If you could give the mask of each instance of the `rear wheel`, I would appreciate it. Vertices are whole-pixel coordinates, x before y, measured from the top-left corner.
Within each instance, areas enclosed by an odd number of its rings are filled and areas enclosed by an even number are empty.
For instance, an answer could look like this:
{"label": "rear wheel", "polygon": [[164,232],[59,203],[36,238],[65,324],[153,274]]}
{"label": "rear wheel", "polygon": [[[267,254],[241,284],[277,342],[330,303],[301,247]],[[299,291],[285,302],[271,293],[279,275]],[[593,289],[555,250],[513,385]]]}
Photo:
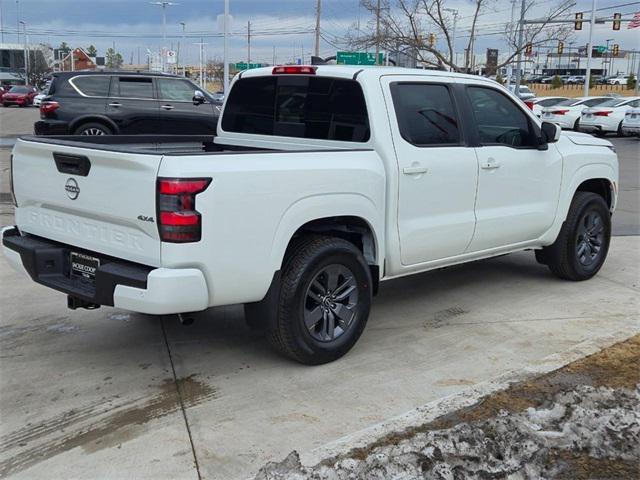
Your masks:
{"label": "rear wheel", "polygon": [[621,137],[625,135],[624,134],[622,128],[622,124],[623,122],[621,121],[618,126],[617,131],[617,136]]}
{"label": "rear wheel", "polygon": [[308,236],[301,239],[290,250],[282,272],[282,280],[278,303],[276,324],[268,333],[269,342],[281,353],[301,363],[312,365],[327,363],[340,358],[350,350],[359,338],[366,325],[371,304],[372,282],[370,270],[360,251],[351,243],[338,238],[319,236]]}
{"label": "rear wheel", "polygon": [[573,128],[574,131],[579,131],[579,127],[580,119],[579,117],[575,122]]}
{"label": "rear wheel", "polygon": [[611,230],[611,216],[607,205],[601,196],[590,192],[577,192],[573,200],[567,217],[555,242],[548,247],[536,252],[536,257],[539,262],[546,264],[555,275],[563,279],[578,281],[586,280],[594,276],[602,266],[605,260],[609,249]]}
{"label": "rear wheel", "polygon": [[98,123],[87,123],[78,127],[74,132],[75,135],[86,135],[90,136],[101,135],[112,135],[113,133],[109,128],[102,124]]}

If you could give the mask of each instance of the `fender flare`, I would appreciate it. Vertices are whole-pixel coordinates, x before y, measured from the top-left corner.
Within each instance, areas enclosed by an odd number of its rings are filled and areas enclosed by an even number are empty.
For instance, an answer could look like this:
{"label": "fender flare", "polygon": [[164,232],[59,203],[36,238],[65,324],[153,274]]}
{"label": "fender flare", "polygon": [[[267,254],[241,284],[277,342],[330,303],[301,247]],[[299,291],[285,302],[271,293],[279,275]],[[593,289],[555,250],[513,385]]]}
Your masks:
{"label": "fender flare", "polygon": [[119,129],[114,121],[106,116],[98,114],[88,114],[76,118],[70,123],[69,127],[69,131],[73,132],[77,127],[83,123],[96,122],[105,124],[112,130],[114,134],[119,134]]}

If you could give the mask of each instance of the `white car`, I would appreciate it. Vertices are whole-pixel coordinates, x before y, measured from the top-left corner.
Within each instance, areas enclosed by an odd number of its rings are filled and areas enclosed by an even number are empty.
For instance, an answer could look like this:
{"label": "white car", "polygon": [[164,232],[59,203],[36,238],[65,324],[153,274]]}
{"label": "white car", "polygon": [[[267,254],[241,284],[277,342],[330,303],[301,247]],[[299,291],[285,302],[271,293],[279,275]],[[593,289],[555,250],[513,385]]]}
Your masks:
{"label": "white car", "polygon": [[606,82],[610,85],[627,85],[628,80],[630,76],[617,76],[619,77],[609,78]]}
{"label": "white car", "polygon": [[42,92],[40,93],[34,97],[33,102],[33,106],[39,108],[43,99],[47,96],[47,93],[46,92]]}
{"label": "white car", "polygon": [[601,96],[597,97],[580,97],[566,100],[558,103],[551,107],[543,108],[541,120],[554,123],[565,129],[570,129],[577,130],[582,112],[585,108],[592,107],[611,99],[611,97]]}
{"label": "white car", "polygon": [[532,110],[537,117],[540,118],[542,114],[543,108],[554,106],[561,102],[568,100],[567,97],[557,97],[550,96],[546,97],[538,97],[530,99],[525,102]]}
{"label": "white car", "polygon": [[616,133],[622,136],[622,124],[626,113],[629,109],[640,107],[640,97],[622,97],[620,98],[612,98],[591,108],[585,109],[582,113],[579,124],[579,130],[581,131],[603,135],[610,133]]}
{"label": "white car", "polygon": [[[532,99],[536,97],[535,93],[528,88],[527,86],[521,85],[516,95],[522,100],[528,100]],[[515,91],[515,85],[512,85],[508,88],[510,92],[514,93]]]}
{"label": "white car", "polygon": [[[247,70],[235,76],[214,137],[170,136],[164,139],[122,141],[119,137],[83,137],[82,142],[43,137],[21,137],[14,144],[11,168],[16,225],[2,229],[2,247],[6,261],[30,280],[66,294],[68,307],[93,309],[103,305],[149,314],[179,314],[183,320],[212,306],[244,304],[248,323],[266,329],[266,336],[280,353],[305,364],[324,364],[347,354],[363,332],[380,281],[520,251],[536,250],[536,258],[560,278],[579,282],[594,277],[606,260],[619,187],[618,159],[609,141],[580,133],[564,133],[553,123],[542,122],[516,97],[492,81],[478,76],[387,67],[289,65]],[[485,290],[495,304],[505,300],[487,283]]]}
{"label": "white car", "polygon": [[622,124],[622,131],[624,135],[631,135],[640,136],[640,108],[631,108],[625,113],[625,117]]}

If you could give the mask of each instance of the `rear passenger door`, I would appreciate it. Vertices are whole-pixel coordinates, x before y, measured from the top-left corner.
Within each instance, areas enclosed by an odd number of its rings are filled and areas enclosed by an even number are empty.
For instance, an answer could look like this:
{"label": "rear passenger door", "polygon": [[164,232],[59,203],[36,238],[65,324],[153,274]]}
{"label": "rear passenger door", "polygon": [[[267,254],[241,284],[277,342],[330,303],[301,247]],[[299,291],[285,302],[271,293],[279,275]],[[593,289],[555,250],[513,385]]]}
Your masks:
{"label": "rear passenger door", "polygon": [[198,88],[189,81],[175,78],[155,78],[159,101],[159,109],[160,133],[173,134],[206,134],[215,135],[218,117],[214,112],[213,104],[207,100],[203,103],[193,103],[194,93]]}
{"label": "rear passenger door", "polygon": [[539,127],[526,111],[526,106],[520,102],[515,101],[499,88],[469,84],[466,88],[466,99],[469,103],[473,119],[472,126],[479,166],[479,173],[476,206],[477,225],[469,251],[474,252],[512,245],[537,239],[550,228],[555,219],[562,173],[562,157],[553,143],[545,150],[538,150]]}
{"label": "rear passenger door", "polygon": [[159,123],[158,101],[155,97],[152,77],[140,76],[124,76],[112,77],[111,88],[106,110],[108,116],[117,124],[120,134],[149,134],[158,133]]}
{"label": "rear passenger door", "polygon": [[459,255],[464,253],[472,238],[475,225],[474,208],[478,170],[476,155],[473,148],[467,146],[453,92],[453,86],[448,79],[434,77],[428,81],[409,76],[391,76],[382,78],[398,167],[399,198],[397,211],[402,264],[408,266]]}

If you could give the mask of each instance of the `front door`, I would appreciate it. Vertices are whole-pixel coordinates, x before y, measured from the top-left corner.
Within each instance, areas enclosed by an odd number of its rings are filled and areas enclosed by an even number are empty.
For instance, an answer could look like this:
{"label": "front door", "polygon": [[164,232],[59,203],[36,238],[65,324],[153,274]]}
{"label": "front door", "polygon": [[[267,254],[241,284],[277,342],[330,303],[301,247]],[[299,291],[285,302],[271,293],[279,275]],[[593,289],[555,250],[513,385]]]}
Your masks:
{"label": "front door", "polygon": [[139,77],[127,75],[113,78],[109,97],[106,109],[107,115],[117,124],[120,134],[151,134],[158,133],[158,102],[155,98],[154,93],[152,77]]}
{"label": "front door", "polygon": [[562,157],[553,143],[545,150],[538,150],[539,128],[532,117],[525,111],[526,107],[496,88],[468,85],[466,90],[473,114],[478,144],[477,153],[479,164],[478,190],[476,204],[477,226],[469,251],[474,252],[535,240],[548,230],[554,221],[559,197],[562,169]]}
{"label": "front door", "polygon": [[391,120],[391,126],[398,166],[399,197],[398,202],[398,224],[402,264],[408,266],[455,256],[463,253],[471,241],[475,225],[474,207],[478,169],[476,156],[473,148],[466,146],[455,101],[448,80],[435,77],[427,81],[410,76],[404,77],[383,77],[384,88]]}
{"label": "front door", "polygon": [[217,116],[214,111],[213,104],[207,99],[202,103],[194,103],[194,94],[197,89],[194,84],[186,80],[171,78],[156,78],[156,82],[159,100],[160,133],[173,134],[196,135],[196,134],[215,135],[217,123]]}

